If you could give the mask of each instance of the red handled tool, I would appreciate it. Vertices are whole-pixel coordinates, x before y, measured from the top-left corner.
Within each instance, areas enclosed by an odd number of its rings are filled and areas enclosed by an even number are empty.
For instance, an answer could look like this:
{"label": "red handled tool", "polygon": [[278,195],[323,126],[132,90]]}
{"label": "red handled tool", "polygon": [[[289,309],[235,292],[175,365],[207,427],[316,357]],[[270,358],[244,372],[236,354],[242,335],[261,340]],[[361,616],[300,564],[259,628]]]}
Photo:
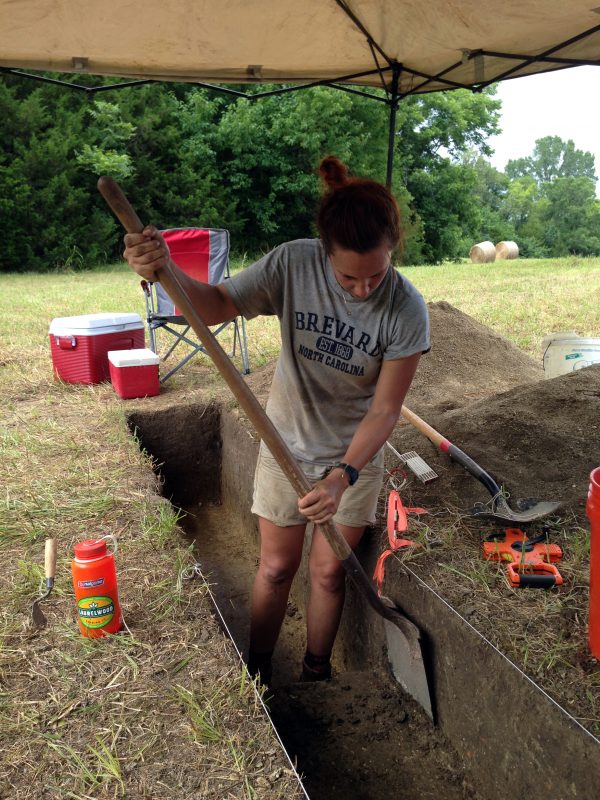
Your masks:
{"label": "red handled tool", "polygon": [[484,555],[487,560],[494,560],[506,562],[508,577],[512,586],[517,587],[549,588],[563,584],[563,579],[554,563],[562,559],[562,550],[558,545],[546,543],[546,533],[530,540],[520,528],[510,528],[488,536],[483,545]]}
{"label": "red handled tool", "polygon": [[407,407],[402,405],[401,415],[443,452],[447,453],[451,459],[457,462],[486,487],[492,497],[491,504],[478,504],[472,512],[472,516],[482,516],[494,518],[511,523],[528,523],[555,512],[561,503],[550,501],[517,500],[517,510],[513,509],[509,505],[501,487],[494,478],[470,457]]}

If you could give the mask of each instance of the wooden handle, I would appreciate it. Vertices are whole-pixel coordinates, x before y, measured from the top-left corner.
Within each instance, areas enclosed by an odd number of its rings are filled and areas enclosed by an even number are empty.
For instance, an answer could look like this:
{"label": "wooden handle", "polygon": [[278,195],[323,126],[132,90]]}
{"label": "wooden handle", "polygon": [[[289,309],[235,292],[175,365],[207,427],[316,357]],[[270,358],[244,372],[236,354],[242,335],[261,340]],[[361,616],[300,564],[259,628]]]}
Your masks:
{"label": "wooden handle", "polygon": [[402,406],[401,415],[441,450],[449,455],[451,459],[463,466],[467,471],[487,488],[493,499],[501,493],[501,488],[494,478],[469,456],[443,436],[417,415],[405,406]]}
{"label": "wooden handle", "polygon": [[403,405],[401,411],[402,416],[429,439],[432,443],[442,450],[446,451],[450,445],[450,442],[431,426],[410,409]]}
{"label": "wooden handle", "polygon": [[53,538],[45,540],[45,575],[47,582],[50,578],[53,581],[55,577],[57,552],[57,540]]}
{"label": "wooden handle", "polygon": [[109,177],[103,176],[98,179],[97,186],[98,189],[113,212],[128,233],[141,233],[144,228],[143,224],[116,181]]}
{"label": "wooden handle", "polygon": [[[288,479],[298,496],[302,497],[310,491],[312,486],[298,465],[275,427],[217,340],[191,303],[173,268],[172,261],[156,274],[161,284],[191,326],[251,422]],[[110,207],[129,233],[140,233],[143,229],[143,225],[116,181],[107,177],[101,177],[98,181],[98,189]],[[332,522],[320,524],[322,532],[338,558],[343,561],[353,555],[353,551]]]}

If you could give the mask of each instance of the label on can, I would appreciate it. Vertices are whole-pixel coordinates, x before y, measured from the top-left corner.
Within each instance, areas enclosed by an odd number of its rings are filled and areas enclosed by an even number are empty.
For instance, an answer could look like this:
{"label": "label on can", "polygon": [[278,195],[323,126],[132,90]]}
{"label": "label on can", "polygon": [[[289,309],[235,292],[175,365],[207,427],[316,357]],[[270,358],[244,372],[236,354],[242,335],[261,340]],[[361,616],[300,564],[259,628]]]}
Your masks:
{"label": "label on can", "polygon": [[81,580],[76,583],[79,588],[94,588],[100,586],[104,584],[105,580],[104,578],[100,578],[92,580]]}
{"label": "label on can", "polygon": [[98,629],[106,626],[112,621],[115,611],[115,604],[111,597],[104,596],[93,596],[83,598],[77,602],[80,621],[86,628],[93,629]]}

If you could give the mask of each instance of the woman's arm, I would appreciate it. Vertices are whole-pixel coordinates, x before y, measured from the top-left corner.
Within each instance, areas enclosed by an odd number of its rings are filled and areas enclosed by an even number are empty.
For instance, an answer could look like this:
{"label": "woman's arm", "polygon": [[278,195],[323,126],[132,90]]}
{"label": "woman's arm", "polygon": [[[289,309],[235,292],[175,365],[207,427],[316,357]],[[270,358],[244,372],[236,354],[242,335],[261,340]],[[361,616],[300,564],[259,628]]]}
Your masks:
{"label": "woman's arm", "polygon": [[[373,400],[368,411],[360,423],[342,460],[360,471],[374,456],[384,444],[392,432],[400,414],[401,408],[416,371],[421,353],[406,358],[384,361],[379,375]],[[318,523],[331,519],[336,512],[343,493],[349,484],[346,472],[338,467],[316,484],[311,492],[299,500],[299,510],[312,521]]]}
{"label": "woman's arm", "polygon": [[[195,308],[207,325],[213,325],[233,319],[240,313],[223,284],[213,285],[196,281],[181,270],[171,261],[172,269]],[[124,257],[135,272],[148,281],[156,282],[160,278],[157,274],[170,260],[168,247],[160,232],[153,226],[147,226],[141,234],[127,234],[124,238],[126,247]]]}
{"label": "woman's arm", "polygon": [[421,353],[406,358],[384,361],[378,380],[374,397],[367,413],[359,425],[347,450],[342,461],[351,465],[360,470],[368,463],[385,443],[392,432],[398,420],[404,400],[414,377],[421,355]]}

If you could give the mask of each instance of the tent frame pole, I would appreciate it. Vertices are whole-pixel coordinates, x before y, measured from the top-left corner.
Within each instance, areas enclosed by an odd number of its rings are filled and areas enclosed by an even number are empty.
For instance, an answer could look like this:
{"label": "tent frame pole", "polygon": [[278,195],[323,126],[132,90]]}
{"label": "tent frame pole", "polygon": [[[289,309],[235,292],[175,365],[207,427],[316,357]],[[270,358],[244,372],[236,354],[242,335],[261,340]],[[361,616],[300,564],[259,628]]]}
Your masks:
{"label": "tent frame pole", "polygon": [[399,92],[399,84],[401,68],[400,64],[394,63],[392,66],[392,78],[388,102],[390,110],[389,117],[387,162],[386,179],[386,186],[391,190],[393,177],[393,169],[396,129],[396,121],[398,104],[401,98]]}

